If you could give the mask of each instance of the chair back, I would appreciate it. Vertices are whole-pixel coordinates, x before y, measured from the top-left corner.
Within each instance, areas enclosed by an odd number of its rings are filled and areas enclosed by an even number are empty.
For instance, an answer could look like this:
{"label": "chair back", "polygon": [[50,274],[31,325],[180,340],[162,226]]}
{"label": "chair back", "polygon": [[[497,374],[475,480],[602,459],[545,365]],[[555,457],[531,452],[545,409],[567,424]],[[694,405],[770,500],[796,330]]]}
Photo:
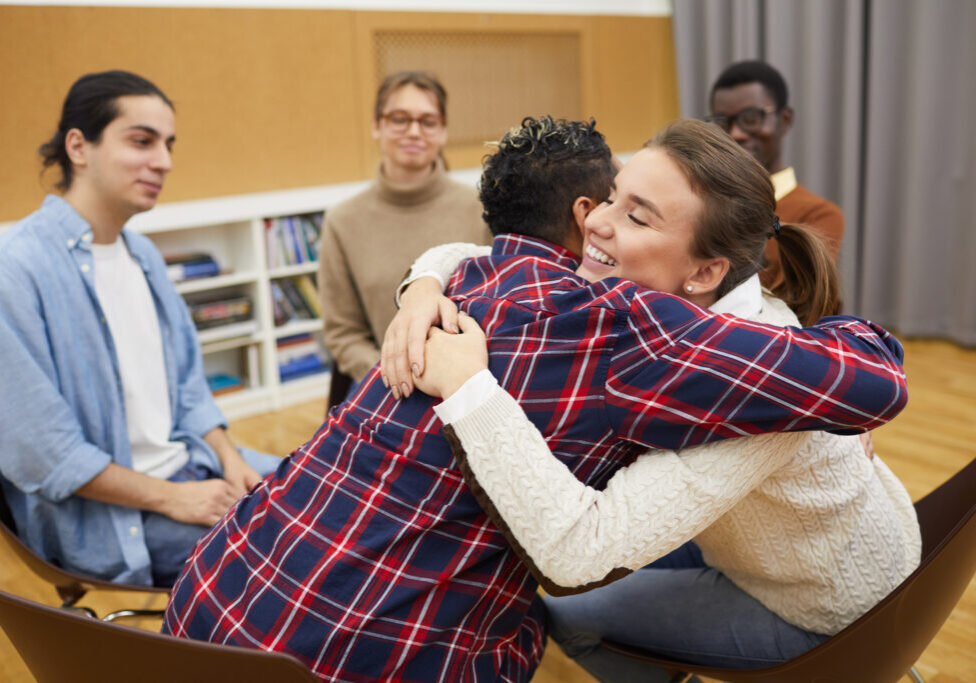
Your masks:
{"label": "chair back", "polygon": [[170,589],[164,588],[115,583],[82,575],[63,569],[48,561],[33,551],[17,534],[16,527],[4,494],[2,482],[0,482],[0,536],[21,560],[38,578],[54,587],[65,605],[73,605],[88,591],[93,589],[138,591],[147,593],[156,592],[168,593]]}
{"label": "chair back", "polygon": [[900,679],[913,665],[938,632],[965,591],[976,570],[976,464],[975,460],[915,504],[921,530],[923,548],[920,566],[877,605],[836,635],[801,656],[777,666],[750,670],[723,669],[684,664],[654,657],[640,650],[605,641],[604,646],[608,649],[666,667],[732,682],[769,683],[849,683],[892,683]]}
{"label": "chair back", "polygon": [[61,609],[46,606],[0,591],[0,624],[38,683],[88,683],[92,681],[103,683],[171,683],[175,681],[232,681],[236,683],[316,683],[317,679],[296,658],[283,654],[193,641],[105,622]]}

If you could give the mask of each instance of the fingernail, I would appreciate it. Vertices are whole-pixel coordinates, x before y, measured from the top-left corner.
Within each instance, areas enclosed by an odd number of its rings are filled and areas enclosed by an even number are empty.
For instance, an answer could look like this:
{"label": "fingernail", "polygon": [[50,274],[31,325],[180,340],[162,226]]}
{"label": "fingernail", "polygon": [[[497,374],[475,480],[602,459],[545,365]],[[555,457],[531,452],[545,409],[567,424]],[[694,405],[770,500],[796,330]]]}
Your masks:
{"label": "fingernail", "polygon": [[458,326],[452,323],[451,322],[448,326],[448,331],[456,333],[458,332]]}
{"label": "fingernail", "polygon": [[414,363],[411,366],[414,376],[419,377],[420,373],[419,372],[419,368],[418,364]]}
{"label": "fingernail", "polygon": [[381,378],[384,385],[384,387],[389,388],[389,383],[387,378],[384,374]]}
{"label": "fingernail", "polygon": [[401,383],[401,388],[404,398],[409,397],[410,393],[410,389],[408,385],[405,383]]}
{"label": "fingernail", "polygon": [[389,388],[395,399],[399,399],[400,398],[399,391],[398,387],[394,385],[394,386],[389,387]]}

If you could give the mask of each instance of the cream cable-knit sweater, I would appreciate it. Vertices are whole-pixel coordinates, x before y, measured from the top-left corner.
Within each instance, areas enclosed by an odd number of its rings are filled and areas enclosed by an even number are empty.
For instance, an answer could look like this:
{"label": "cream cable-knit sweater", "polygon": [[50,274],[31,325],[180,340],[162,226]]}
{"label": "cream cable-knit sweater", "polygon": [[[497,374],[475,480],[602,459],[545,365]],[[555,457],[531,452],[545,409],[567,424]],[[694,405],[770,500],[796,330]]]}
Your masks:
{"label": "cream cable-knit sweater", "polygon": [[[520,545],[543,574],[559,585],[574,586],[600,580],[616,567],[639,568],[694,538],[706,561],[786,621],[818,633],[835,634],[878,602],[918,566],[922,544],[914,508],[905,489],[880,458],[867,459],[857,436],[838,436],[823,432],[766,435],[718,442],[677,452],[652,450],[615,474],[602,492],[582,484],[552,455],[543,438],[512,397],[496,384],[476,409],[451,424],[467,454],[467,464]],[[764,296],[756,321],[796,326],[796,318],[780,300]],[[441,269],[434,259],[413,271]],[[457,259],[457,249],[447,259]]]}

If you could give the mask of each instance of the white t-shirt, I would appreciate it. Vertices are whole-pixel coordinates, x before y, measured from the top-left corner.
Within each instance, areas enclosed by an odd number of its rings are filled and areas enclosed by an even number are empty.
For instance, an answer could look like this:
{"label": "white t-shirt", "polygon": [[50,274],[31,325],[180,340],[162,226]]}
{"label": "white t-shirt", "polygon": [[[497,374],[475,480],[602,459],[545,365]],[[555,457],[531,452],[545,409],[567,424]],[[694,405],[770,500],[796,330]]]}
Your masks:
{"label": "white t-shirt", "polygon": [[124,402],[134,470],[159,478],[168,478],[184,466],[190,456],[184,443],[169,440],[172,421],[161,334],[152,295],[142,269],[130,254],[123,239],[119,238],[111,244],[91,244],[94,260],[95,289],[114,341],[124,395]]}

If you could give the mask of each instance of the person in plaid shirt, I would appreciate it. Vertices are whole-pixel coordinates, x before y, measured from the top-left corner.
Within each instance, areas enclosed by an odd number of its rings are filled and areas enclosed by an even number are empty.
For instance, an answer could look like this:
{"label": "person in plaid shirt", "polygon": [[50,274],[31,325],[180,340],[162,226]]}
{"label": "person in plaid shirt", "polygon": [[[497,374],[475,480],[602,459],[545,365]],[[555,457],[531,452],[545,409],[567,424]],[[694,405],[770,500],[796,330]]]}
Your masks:
{"label": "person in plaid shirt", "polygon": [[[687,301],[614,279],[590,284],[575,274],[580,240],[577,225],[587,208],[574,198],[606,199],[614,171],[608,148],[592,123],[560,122],[529,119],[502,139],[498,152],[486,161],[481,187],[486,219],[496,236],[492,256],[466,261],[451,281],[447,293],[486,330],[491,369],[544,435],[556,456],[583,482],[597,487],[646,447],[675,448],[746,434],[799,429],[862,430],[889,421],[907,401],[899,343],[881,329],[853,318],[834,317],[808,329],[776,328],[715,315]],[[465,486],[433,408],[435,400],[418,392],[400,401],[385,386],[378,366],[317,433],[231,510],[200,542],[174,588],[163,631],[186,637],[291,653],[325,681],[408,680],[528,680],[540,660],[545,640],[544,619],[533,578]]]}

